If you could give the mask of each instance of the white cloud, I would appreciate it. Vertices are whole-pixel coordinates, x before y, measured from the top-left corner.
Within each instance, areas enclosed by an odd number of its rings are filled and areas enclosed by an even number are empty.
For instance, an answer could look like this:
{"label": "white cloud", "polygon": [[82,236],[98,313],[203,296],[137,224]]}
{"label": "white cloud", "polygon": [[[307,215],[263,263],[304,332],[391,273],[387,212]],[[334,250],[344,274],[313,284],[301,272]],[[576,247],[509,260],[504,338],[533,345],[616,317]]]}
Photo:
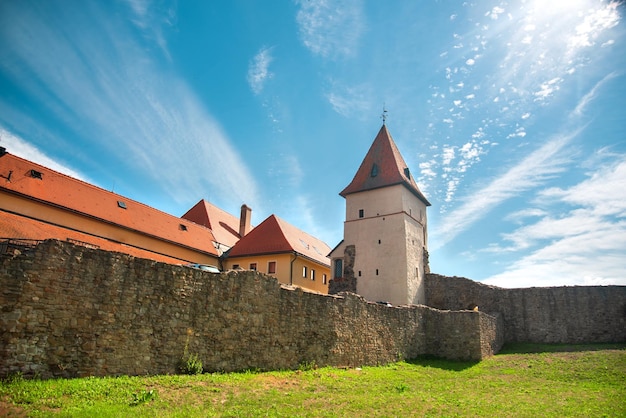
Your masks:
{"label": "white cloud", "polygon": [[471,193],[464,203],[446,215],[432,235],[434,240],[433,249],[441,247],[469,228],[474,223],[485,216],[500,203],[517,195],[540,185],[548,178],[562,171],[565,160],[559,158],[559,154],[570,140],[578,134],[578,130],[567,135],[558,136],[549,140],[542,146],[530,154],[516,165],[494,180],[488,185]]}
{"label": "white cloud", "polygon": [[580,99],[576,107],[573,112],[572,116],[580,116],[584,113],[585,109],[592,100],[596,97],[598,92],[603,85],[618,75],[615,73],[610,73],[597,83],[594,86],[591,90]]}
{"label": "white cloud", "polygon": [[362,0],[320,0],[316,1],[296,0],[300,8],[297,14],[296,19],[299,26],[300,35],[305,46],[315,54],[325,57],[350,56],[354,54],[360,38],[365,29],[363,5]]}
{"label": "white cloud", "polygon": [[601,32],[617,25],[620,19],[619,13],[617,9],[619,2],[611,2],[602,8],[589,10],[585,15],[583,21],[576,26],[574,35],[569,38],[569,48],[572,50],[593,45]]}
{"label": "white cloud", "polygon": [[[208,112],[186,83],[168,69],[161,70],[146,51],[143,41],[138,39],[127,21],[108,14],[95,2],[88,7],[70,8],[61,14],[52,3],[45,3],[40,7],[8,10],[13,16],[1,30],[0,46],[5,54],[11,57],[12,66],[3,66],[4,75],[30,95],[33,100],[47,105],[47,111],[69,126],[76,126],[75,136],[84,144],[95,143],[131,171],[147,177],[176,201],[188,201],[211,193],[217,199],[245,201],[257,206],[258,198],[255,181],[218,122]],[[206,172],[208,158],[214,176],[188,175]],[[30,126],[31,131],[46,130],[44,126]],[[85,31],[85,26],[96,28]]]}
{"label": "white cloud", "polygon": [[372,95],[369,86],[365,84],[354,86],[337,85],[336,83],[331,92],[327,93],[326,97],[336,112],[346,117],[359,116],[365,114],[371,109],[371,105],[369,99]]}
{"label": "white cloud", "polygon": [[160,48],[168,59],[171,59],[164,33],[163,26],[172,26],[176,18],[176,13],[174,7],[167,8],[166,10],[158,10],[155,8],[163,6],[163,2],[158,4],[149,0],[126,0],[126,2],[135,16],[132,20],[135,25],[140,29],[145,36],[152,39]]}
{"label": "white cloud", "polygon": [[530,214],[539,218],[536,223],[521,227],[502,238],[513,244],[511,250],[536,248],[511,265],[506,271],[488,278],[483,282],[503,287],[551,286],[562,285],[604,285],[613,284],[626,285],[626,265],[623,258],[626,253],[626,187],[626,156],[621,156],[616,162],[602,166],[581,183],[566,189],[551,189],[540,194],[541,199],[552,205],[565,204],[574,207],[556,217],[542,210]]}
{"label": "white cloud", "polygon": [[272,48],[263,47],[260,50],[250,62],[247,75],[247,80],[252,90],[255,94],[259,94],[263,89],[266,80],[272,77],[273,75],[269,70],[269,66],[273,59],[271,52]]}
{"label": "white cloud", "polygon": [[509,214],[503,219],[517,223],[522,223],[522,221],[528,218],[535,217],[539,217],[547,215],[548,212],[542,209],[536,208],[526,208],[528,209],[523,209]]}
{"label": "white cloud", "polygon": [[0,146],[6,148],[6,151],[12,154],[41,165],[74,178],[89,182],[82,174],[62,164],[53,158],[48,156],[40,150],[23,139],[0,127]]}

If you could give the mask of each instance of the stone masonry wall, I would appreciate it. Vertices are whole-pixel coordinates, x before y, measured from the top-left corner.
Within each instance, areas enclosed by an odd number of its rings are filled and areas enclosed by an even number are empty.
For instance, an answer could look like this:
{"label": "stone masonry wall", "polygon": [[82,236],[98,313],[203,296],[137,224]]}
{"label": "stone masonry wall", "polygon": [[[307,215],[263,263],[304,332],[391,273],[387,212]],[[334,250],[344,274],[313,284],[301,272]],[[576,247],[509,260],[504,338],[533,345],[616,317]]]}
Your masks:
{"label": "stone masonry wall", "polygon": [[377,365],[427,354],[456,359],[480,359],[498,350],[491,335],[497,333],[497,319],[484,313],[439,311],[424,306],[390,307],[368,302],[353,294],[321,295],[283,286],[273,278],[249,271],[214,274],[50,240],[29,251],[0,259],[0,377],[16,372],[47,378],[61,376],[168,374],[177,372],[177,366],[185,353],[197,354],[208,371],[294,369],[304,362],[338,366]]}
{"label": "stone masonry wall", "polygon": [[428,305],[438,309],[467,309],[476,304],[479,310],[493,315],[498,313],[503,317],[505,342],[572,343],[601,342],[626,342],[626,286],[588,286],[504,289],[475,282],[465,278],[440,276],[435,274],[428,274],[425,281],[426,299]]}

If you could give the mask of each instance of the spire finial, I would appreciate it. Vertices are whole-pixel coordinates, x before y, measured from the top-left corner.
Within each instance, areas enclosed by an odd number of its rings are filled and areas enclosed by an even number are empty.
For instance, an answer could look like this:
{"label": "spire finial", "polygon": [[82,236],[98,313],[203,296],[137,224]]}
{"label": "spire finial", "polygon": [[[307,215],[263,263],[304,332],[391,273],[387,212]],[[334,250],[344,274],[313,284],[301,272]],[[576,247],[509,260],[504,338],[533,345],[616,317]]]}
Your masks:
{"label": "spire finial", "polygon": [[381,117],[383,121],[383,124],[384,126],[386,121],[387,115],[388,112],[387,112],[385,104],[383,104],[383,114],[382,112]]}

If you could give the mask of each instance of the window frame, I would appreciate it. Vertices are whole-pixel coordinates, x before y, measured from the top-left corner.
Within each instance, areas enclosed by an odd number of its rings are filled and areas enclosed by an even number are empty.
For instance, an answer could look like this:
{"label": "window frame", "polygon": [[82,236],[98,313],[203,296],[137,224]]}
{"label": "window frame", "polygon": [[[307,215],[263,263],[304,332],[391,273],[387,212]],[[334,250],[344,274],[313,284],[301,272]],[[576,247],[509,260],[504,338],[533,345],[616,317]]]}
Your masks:
{"label": "window frame", "polygon": [[[277,268],[277,262],[275,261],[269,261],[268,260],[267,269],[268,274],[276,274]],[[273,267],[273,272],[272,269],[272,265]]]}

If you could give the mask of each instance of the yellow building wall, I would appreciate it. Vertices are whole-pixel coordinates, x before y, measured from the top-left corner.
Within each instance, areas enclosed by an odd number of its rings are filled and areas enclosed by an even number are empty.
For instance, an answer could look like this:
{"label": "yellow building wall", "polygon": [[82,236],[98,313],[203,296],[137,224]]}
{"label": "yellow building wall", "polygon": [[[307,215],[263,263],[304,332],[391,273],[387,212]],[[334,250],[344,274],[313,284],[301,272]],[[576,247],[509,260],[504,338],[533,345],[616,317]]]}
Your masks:
{"label": "yellow building wall", "polygon": [[[134,231],[107,223],[59,208],[11,194],[0,192],[0,207],[4,210],[81,232],[139,248],[179,259],[183,262],[193,262],[203,264],[219,265],[217,257],[169,242]],[[209,241],[206,248],[212,247],[213,243]],[[67,237],[49,237],[63,240]]]}
{"label": "yellow building wall", "polygon": [[[223,263],[224,269],[229,270],[239,268],[246,270],[254,269],[252,264],[256,265],[256,270],[260,272],[277,278],[280,283],[285,284],[290,284],[311,290],[326,294],[328,293],[328,282],[330,279],[330,267],[312,261],[299,255],[297,256],[292,253],[284,253],[280,254],[260,255],[228,258]],[[270,262],[276,262],[276,273],[270,273],[269,271]],[[306,277],[304,277],[305,271],[303,270],[306,266]],[[312,278],[312,271],[314,271],[314,281]]]}

